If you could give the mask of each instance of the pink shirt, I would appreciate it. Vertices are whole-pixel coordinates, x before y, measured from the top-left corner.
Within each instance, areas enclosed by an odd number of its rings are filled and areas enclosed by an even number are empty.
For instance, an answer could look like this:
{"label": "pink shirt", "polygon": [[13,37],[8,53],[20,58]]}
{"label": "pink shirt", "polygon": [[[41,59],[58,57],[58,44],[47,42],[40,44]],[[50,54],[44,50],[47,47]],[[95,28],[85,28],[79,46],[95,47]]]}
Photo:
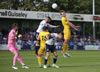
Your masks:
{"label": "pink shirt", "polygon": [[15,37],[16,37],[16,32],[13,28],[9,33],[8,38],[8,48],[13,47],[11,46],[16,47],[16,40],[10,40]]}

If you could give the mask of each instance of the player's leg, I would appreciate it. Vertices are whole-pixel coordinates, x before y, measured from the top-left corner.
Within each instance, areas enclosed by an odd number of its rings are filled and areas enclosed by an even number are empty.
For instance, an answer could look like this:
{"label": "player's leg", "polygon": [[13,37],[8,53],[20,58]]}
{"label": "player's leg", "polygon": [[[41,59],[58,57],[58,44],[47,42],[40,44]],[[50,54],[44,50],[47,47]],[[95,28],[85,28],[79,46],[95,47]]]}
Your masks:
{"label": "player's leg", "polygon": [[56,68],[58,68],[60,67],[56,65],[58,54],[57,56],[57,51],[55,51],[53,52],[54,56],[53,61],[53,65],[52,66]]}
{"label": "player's leg", "polygon": [[40,69],[42,66],[42,60],[41,55],[38,55],[38,62]]}
{"label": "player's leg", "polygon": [[22,66],[22,68],[29,69],[29,67],[25,65],[22,59],[19,54],[19,52],[17,58],[17,59],[20,63]]}
{"label": "player's leg", "polygon": [[35,47],[35,54],[36,58],[38,55],[38,51],[40,47],[41,46],[37,45]]}
{"label": "player's leg", "polygon": [[66,56],[64,55],[66,46],[65,40],[66,38],[66,32],[64,28],[64,42],[62,48],[62,54],[65,58]]}
{"label": "player's leg", "polygon": [[38,52],[38,62],[40,69],[42,66],[42,57],[40,56],[43,56],[44,50],[44,48],[40,47],[39,51]]}
{"label": "player's leg", "polygon": [[[51,47],[48,45],[46,45],[46,47],[45,51],[47,52],[51,51],[48,49]],[[50,67],[50,55],[48,58],[48,67]]]}
{"label": "player's leg", "polygon": [[62,54],[65,58],[66,57],[64,53],[65,53],[65,48],[66,50],[67,44],[66,45],[65,40],[62,47]]}
{"label": "player's leg", "polygon": [[48,67],[50,67],[50,55],[48,58]]}
{"label": "player's leg", "polygon": [[64,45],[66,53],[62,56],[66,55],[69,56],[68,49],[68,42],[70,41],[66,40],[64,42],[65,47]]}
{"label": "player's leg", "polygon": [[44,60],[44,68],[47,68],[47,61],[49,66],[50,64],[50,55],[49,50],[50,52],[49,48],[50,50],[50,45],[47,45],[46,43],[45,48],[46,56]]}
{"label": "player's leg", "polygon": [[70,54],[68,52],[68,43],[70,39],[71,35],[71,32],[69,31],[67,31],[67,35],[64,36],[66,36],[65,39],[66,46],[65,51],[66,52],[65,55],[69,57],[70,57]]}
{"label": "player's leg", "polygon": [[[68,43],[71,35],[70,30],[64,30],[64,40],[62,52],[64,57],[67,57],[65,55],[69,56],[68,51]],[[63,52],[66,51],[66,53]]]}
{"label": "player's leg", "polygon": [[12,49],[11,47],[9,51],[11,51],[14,55],[13,61],[13,65],[12,68],[14,69],[18,69],[16,66],[16,60],[17,60],[22,64],[22,68],[24,65],[24,68],[27,68],[28,70],[28,68],[24,63],[19,54],[19,52],[17,48],[12,47]]}
{"label": "player's leg", "polygon": [[67,46],[65,50],[66,50],[66,51],[65,55],[69,57],[70,57],[70,55],[68,51],[68,43]]}
{"label": "player's leg", "polygon": [[52,53],[54,54],[54,56],[53,60],[53,64],[56,64],[57,60],[57,56],[58,56],[56,51]]}
{"label": "player's leg", "polygon": [[[40,47],[39,41],[36,41],[35,50],[35,56],[38,56],[38,51]],[[37,40],[39,33],[36,32],[35,39]]]}
{"label": "player's leg", "polygon": [[47,62],[49,58],[50,54],[49,52],[46,52],[46,56],[44,60],[44,68],[47,68]]}
{"label": "player's leg", "polygon": [[[69,58],[70,56],[70,54],[68,52],[68,42],[70,41],[66,40],[64,41],[64,45],[66,52],[67,53],[63,54],[64,57],[68,56]],[[65,56],[65,55],[66,55],[67,56]]]}
{"label": "player's leg", "polygon": [[53,54],[54,56],[53,60],[53,64],[52,67],[58,68],[60,67],[56,65],[58,54],[57,56],[57,51],[55,46],[53,44],[50,49],[50,50]]}
{"label": "player's leg", "polygon": [[13,54],[15,54],[14,60],[12,61],[14,61],[13,64],[15,64],[16,60],[17,59],[20,63],[22,66],[22,68],[24,68],[28,69],[29,67],[25,65],[19,54],[19,52],[17,48],[16,47],[13,51]]}
{"label": "player's leg", "polygon": [[16,66],[16,59],[17,61],[18,53],[17,52],[13,52],[14,55],[13,60],[13,64],[12,68],[16,70],[18,69]]}
{"label": "player's leg", "polygon": [[18,50],[11,46],[9,47],[8,48],[8,49],[10,52],[14,54],[13,60],[13,64],[12,68],[16,70],[18,69],[16,66],[16,62],[18,55]]}

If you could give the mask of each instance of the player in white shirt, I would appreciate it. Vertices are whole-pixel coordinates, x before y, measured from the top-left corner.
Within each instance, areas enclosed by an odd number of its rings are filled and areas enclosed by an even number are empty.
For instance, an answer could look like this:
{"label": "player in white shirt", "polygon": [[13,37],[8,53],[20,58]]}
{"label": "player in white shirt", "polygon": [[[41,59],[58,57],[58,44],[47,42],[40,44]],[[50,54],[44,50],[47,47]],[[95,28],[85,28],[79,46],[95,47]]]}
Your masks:
{"label": "player in white shirt", "polygon": [[53,63],[52,67],[58,68],[60,67],[56,65],[57,57],[58,56],[57,53],[55,45],[55,43],[57,40],[58,39],[62,39],[63,35],[62,33],[51,33],[51,34],[47,36],[46,47],[45,52],[46,50],[46,56],[44,62],[44,66],[42,67],[47,68],[47,62],[50,55],[50,51],[51,52],[54,54]]}
{"label": "player in white shirt", "polygon": [[48,27],[53,28],[57,28],[59,26],[56,26],[49,24],[51,22],[51,18],[49,16],[47,17],[46,18],[46,19],[41,21],[39,26],[36,32],[39,33],[43,31],[43,27]]}
{"label": "player in white shirt", "polygon": [[[58,28],[60,26],[56,26],[49,24],[51,22],[51,18],[49,16],[45,18],[46,19],[41,21],[39,26],[36,32],[36,40],[37,38],[39,33],[43,31],[43,27]],[[38,42],[35,47],[35,56],[38,56],[39,44],[39,42]]]}

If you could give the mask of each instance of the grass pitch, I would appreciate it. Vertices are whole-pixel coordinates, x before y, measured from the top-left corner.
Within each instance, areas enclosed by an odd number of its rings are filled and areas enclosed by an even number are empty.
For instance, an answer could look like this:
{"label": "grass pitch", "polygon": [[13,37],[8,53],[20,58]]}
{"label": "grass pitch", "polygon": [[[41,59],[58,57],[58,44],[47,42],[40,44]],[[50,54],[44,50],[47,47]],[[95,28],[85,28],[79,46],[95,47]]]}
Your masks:
{"label": "grass pitch", "polygon": [[[25,64],[31,68],[27,70],[28,69],[22,69],[21,66],[17,60],[17,64],[16,64],[19,69],[17,70],[12,69],[11,66],[12,66],[13,54],[7,51],[0,51],[0,72],[100,72],[100,51],[70,51],[70,53],[72,57],[68,58],[68,57],[65,58],[61,56],[61,52],[59,50],[58,53],[58,58],[57,65],[58,65],[61,67],[57,69],[58,68],[52,68],[52,67],[45,69],[41,68],[37,68],[38,64],[37,62],[37,58],[34,56],[34,52],[32,51],[20,51],[20,54]],[[51,54],[50,58],[51,60],[51,65],[52,63],[53,55]],[[44,60],[42,60],[43,62],[41,63],[44,63]]]}

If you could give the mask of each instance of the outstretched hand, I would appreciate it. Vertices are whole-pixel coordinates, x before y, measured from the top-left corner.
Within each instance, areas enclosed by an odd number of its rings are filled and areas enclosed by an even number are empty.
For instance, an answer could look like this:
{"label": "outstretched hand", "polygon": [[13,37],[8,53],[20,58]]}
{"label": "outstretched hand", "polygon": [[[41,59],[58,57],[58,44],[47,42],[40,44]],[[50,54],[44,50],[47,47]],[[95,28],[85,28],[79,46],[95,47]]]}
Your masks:
{"label": "outstretched hand", "polygon": [[75,30],[78,31],[80,31],[80,26],[76,26]]}
{"label": "outstretched hand", "polygon": [[80,26],[76,26],[76,28],[80,28]]}
{"label": "outstretched hand", "polygon": [[61,26],[59,25],[56,26],[57,28]]}

